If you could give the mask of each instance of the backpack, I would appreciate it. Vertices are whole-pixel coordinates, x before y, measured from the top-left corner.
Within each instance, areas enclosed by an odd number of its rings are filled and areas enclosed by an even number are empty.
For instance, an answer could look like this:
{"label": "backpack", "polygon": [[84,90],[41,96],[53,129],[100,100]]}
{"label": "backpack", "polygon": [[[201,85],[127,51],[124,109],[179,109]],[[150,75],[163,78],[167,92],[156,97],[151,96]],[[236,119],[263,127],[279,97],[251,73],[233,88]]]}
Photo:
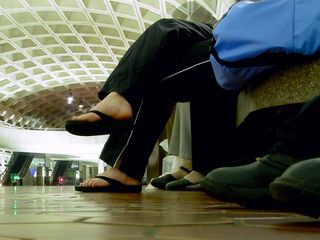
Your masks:
{"label": "backpack", "polygon": [[307,59],[319,57],[320,48],[320,0],[261,0],[259,1],[242,1],[233,5],[212,32],[213,36],[213,40],[211,48],[210,60],[218,84],[223,88],[229,90],[238,90],[244,87],[249,81],[253,81],[260,74],[267,72],[273,71],[280,66],[296,63]]}

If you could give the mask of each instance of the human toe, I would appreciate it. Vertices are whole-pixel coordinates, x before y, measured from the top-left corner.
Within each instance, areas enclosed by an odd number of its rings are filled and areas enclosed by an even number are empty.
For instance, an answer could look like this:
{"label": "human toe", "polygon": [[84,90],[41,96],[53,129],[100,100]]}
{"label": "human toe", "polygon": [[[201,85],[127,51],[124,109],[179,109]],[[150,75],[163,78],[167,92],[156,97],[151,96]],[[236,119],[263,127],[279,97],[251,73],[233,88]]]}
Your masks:
{"label": "human toe", "polygon": [[99,121],[100,119],[100,117],[96,114],[92,112],[87,113],[83,114],[82,114],[78,116],[74,116],[73,115],[72,120],[79,121],[86,121],[90,122]]}
{"label": "human toe", "polygon": [[96,178],[92,178],[87,180],[86,180],[80,184],[80,186],[87,187],[100,187],[107,186],[110,184],[106,181],[101,179]]}

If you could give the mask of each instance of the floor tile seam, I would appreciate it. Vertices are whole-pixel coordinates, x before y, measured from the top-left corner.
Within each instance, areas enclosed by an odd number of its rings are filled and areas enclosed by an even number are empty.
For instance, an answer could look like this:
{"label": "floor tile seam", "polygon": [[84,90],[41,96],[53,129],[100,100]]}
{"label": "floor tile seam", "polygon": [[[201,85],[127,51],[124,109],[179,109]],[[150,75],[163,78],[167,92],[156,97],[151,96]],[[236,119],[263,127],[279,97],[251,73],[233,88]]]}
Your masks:
{"label": "floor tile seam", "polygon": [[121,226],[144,227],[168,227],[172,228],[177,227],[181,227],[200,226],[214,226],[231,225],[235,224],[233,222],[229,222],[211,223],[213,222],[190,223],[172,224],[173,223],[163,224],[154,224],[140,223],[142,224],[136,223],[114,223],[110,222],[106,223],[96,222],[80,222],[84,224],[103,225]]}
{"label": "floor tile seam", "polygon": [[[261,224],[249,224],[244,222],[246,221],[238,221],[240,222],[235,222],[234,225],[235,227],[248,228],[261,228],[266,229],[281,230],[289,232],[301,233],[301,231],[311,230],[309,231],[308,234],[312,232],[313,233],[320,233],[320,229],[319,228],[311,227],[305,226],[307,227],[301,227],[301,226],[297,228],[294,224],[293,226],[287,225],[280,225],[286,223],[279,223]],[[290,223],[296,223],[294,222],[287,222]],[[303,233],[307,233],[307,232],[305,232]]]}
{"label": "floor tile seam", "polygon": [[56,221],[52,222],[48,221],[50,222],[45,221],[44,223],[44,221],[40,222],[37,221],[33,222],[14,222],[4,223],[0,223],[0,226],[13,225],[32,225],[41,224],[45,225],[52,224],[69,224],[80,223],[84,223],[83,220],[84,222],[87,218],[86,217],[84,221],[82,217],[82,219],[69,221]]}
{"label": "floor tile seam", "polygon": [[28,238],[14,237],[6,235],[0,235],[0,240],[2,238],[8,240],[37,240],[33,238]]}

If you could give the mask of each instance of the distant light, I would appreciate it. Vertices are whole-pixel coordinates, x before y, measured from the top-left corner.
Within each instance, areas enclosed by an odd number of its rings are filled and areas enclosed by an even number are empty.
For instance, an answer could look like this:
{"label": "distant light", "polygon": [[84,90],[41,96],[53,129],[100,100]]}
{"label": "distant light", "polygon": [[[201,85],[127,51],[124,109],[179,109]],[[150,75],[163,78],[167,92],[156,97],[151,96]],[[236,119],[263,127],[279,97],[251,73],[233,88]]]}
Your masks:
{"label": "distant light", "polygon": [[10,176],[11,182],[11,184],[16,185],[14,184],[18,184],[17,183],[20,179],[19,175],[14,173],[13,172]]}
{"label": "distant light", "polygon": [[69,96],[68,98],[67,96],[67,102],[68,104],[72,104],[72,103],[74,100],[73,96]]}
{"label": "distant light", "polygon": [[59,185],[63,185],[65,181],[63,177],[61,176],[59,176],[58,179],[58,183]]}
{"label": "distant light", "polygon": [[78,109],[80,111],[82,111],[84,107],[84,105],[83,104],[79,104]]}
{"label": "distant light", "polygon": [[35,168],[31,168],[30,166],[29,171],[30,175],[34,177],[36,177],[36,172]]}

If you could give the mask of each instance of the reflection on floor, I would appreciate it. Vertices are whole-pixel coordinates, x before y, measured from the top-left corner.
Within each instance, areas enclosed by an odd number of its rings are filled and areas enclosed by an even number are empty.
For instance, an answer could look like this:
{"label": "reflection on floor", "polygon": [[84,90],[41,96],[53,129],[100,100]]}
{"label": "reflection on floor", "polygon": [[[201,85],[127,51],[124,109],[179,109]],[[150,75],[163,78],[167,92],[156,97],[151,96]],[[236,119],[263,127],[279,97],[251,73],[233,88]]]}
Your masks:
{"label": "reflection on floor", "polygon": [[293,213],[281,211],[267,211],[247,210],[237,205],[218,201],[201,192],[182,192],[158,190],[144,190],[142,194],[79,193],[71,186],[30,187],[22,186],[20,187],[0,187],[0,240],[12,240],[16,239],[27,240],[65,239],[70,240],[95,240],[99,239],[136,240],[153,239],[162,240],[218,239],[229,240],[266,240],[320,239],[320,221]]}

